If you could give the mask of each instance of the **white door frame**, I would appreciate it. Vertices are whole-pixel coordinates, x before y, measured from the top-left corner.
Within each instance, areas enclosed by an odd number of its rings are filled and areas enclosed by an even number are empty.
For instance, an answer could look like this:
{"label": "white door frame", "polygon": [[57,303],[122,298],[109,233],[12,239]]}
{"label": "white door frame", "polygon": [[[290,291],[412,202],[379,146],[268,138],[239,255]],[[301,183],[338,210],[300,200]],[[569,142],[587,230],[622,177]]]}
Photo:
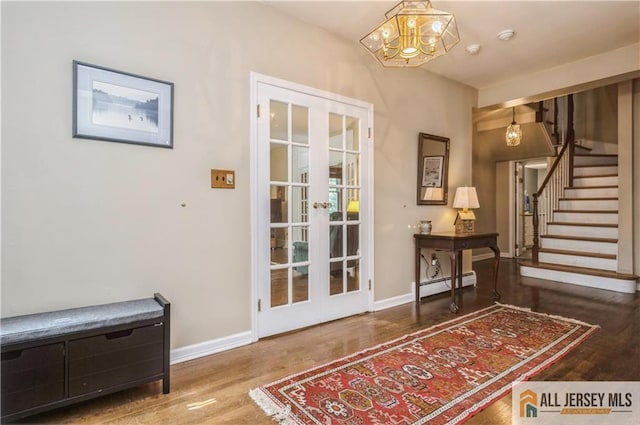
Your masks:
{"label": "white door frame", "polygon": [[[250,79],[250,200],[251,242],[250,246],[251,272],[251,295],[250,300],[251,322],[251,341],[258,341],[258,335],[259,265],[258,263],[259,251],[257,233],[259,222],[259,216],[257,208],[259,195],[258,169],[260,165],[258,159],[258,87],[260,83],[268,84],[310,95],[360,107],[368,110],[369,130],[368,137],[364,138],[370,145],[365,154],[365,161],[370,183],[367,187],[360,189],[366,191],[372,206],[374,201],[373,196],[374,179],[373,170],[373,105],[366,102],[268,76],[251,71]],[[367,270],[370,278],[371,290],[369,291],[368,310],[373,312],[374,288],[374,241],[373,226],[374,220],[373,207],[371,208],[368,223],[369,243],[363,256],[369,258]],[[362,282],[364,286],[370,282]]]}

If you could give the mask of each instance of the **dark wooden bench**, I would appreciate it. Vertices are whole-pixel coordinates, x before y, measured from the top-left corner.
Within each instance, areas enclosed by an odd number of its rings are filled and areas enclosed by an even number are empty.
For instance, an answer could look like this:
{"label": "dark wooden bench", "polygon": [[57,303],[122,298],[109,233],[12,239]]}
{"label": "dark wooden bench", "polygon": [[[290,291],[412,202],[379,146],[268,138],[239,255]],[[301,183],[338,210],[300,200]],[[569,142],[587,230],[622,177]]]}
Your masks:
{"label": "dark wooden bench", "polygon": [[6,318],[0,319],[1,372],[1,419],[6,422],[160,379],[163,379],[163,393],[167,394],[170,390],[169,352],[170,348],[170,304],[160,293],[151,298]]}

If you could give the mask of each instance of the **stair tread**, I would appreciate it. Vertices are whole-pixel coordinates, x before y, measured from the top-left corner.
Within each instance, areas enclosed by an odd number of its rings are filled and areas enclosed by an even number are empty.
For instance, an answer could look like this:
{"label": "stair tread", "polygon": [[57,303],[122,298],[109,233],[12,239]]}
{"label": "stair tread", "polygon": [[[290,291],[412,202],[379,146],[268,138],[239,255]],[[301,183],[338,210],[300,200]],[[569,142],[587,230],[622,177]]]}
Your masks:
{"label": "stair tread", "polygon": [[582,210],[560,209],[556,209],[552,211],[554,212],[565,213],[576,213],[595,214],[618,214],[618,210]]}
{"label": "stair tread", "polygon": [[613,177],[617,177],[620,175],[616,174],[603,174],[601,175],[594,175],[576,176],[574,174],[574,179],[581,178],[594,178]]}
{"label": "stair tread", "polygon": [[565,222],[551,221],[553,222],[548,222],[547,225],[558,225],[571,226],[594,227],[618,228],[618,224],[598,223],[589,223],[569,222]]}
{"label": "stair tread", "polygon": [[615,200],[619,200],[619,198],[617,197],[582,197],[584,198],[576,197],[562,197],[558,199],[561,200],[565,200],[569,201],[578,200],[591,200],[600,201]]}
{"label": "stair tread", "polygon": [[545,253],[556,254],[577,256],[615,260],[617,256],[613,254],[607,254],[587,252],[580,251],[576,251],[557,249],[540,248],[538,253]]}
{"label": "stair tread", "polygon": [[617,164],[588,164],[586,165],[574,165],[574,168],[580,168],[599,167],[617,167]]}
{"label": "stair tread", "polygon": [[550,234],[546,235],[540,236],[540,238],[556,239],[573,240],[577,241],[594,242],[613,243],[617,243],[619,239],[613,238],[601,238],[595,237],[573,236],[567,236],[561,235]]}
{"label": "stair tread", "polygon": [[603,185],[601,186],[569,186],[565,187],[565,190],[570,189],[616,189],[620,187],[617,185]]}
{"label": "stair tread", "polygon": [[574,148],[578,149],[582,149],[586,151],[591,152],[592,150],[592,148],[591,148],[577,144],[574,144]]}
{"label": "stair tread", "polygon": [[618,157],[618,154],[606,154],[592,153],[590,154],[574,154],[574,156],[587,157]]}
{"label": "stair tread", "polygon": [[638,275],[619,273],[612,271],[571,266],[566,266],[541,262],[537,264],[533,264],[531,260],[519,260],[519,264],[530,267],[573,273],[584,274],[593,276],[626,280],[631,280],[635,281],[638,280]]}

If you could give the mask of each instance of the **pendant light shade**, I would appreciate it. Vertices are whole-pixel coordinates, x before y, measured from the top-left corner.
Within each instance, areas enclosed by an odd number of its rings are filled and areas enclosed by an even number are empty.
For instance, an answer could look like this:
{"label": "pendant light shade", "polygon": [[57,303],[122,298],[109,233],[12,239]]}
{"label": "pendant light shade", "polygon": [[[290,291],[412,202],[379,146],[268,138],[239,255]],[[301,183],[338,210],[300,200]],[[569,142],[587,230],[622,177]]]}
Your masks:
{"label": "pendant light shade", "polygon": [[505,137],[507,146],[517,146],[520,144],[522,137],[522,131],[519,124],[516,123],[515,118],[515,106],[513,109],[513,115],[512,122],[507,128]]}

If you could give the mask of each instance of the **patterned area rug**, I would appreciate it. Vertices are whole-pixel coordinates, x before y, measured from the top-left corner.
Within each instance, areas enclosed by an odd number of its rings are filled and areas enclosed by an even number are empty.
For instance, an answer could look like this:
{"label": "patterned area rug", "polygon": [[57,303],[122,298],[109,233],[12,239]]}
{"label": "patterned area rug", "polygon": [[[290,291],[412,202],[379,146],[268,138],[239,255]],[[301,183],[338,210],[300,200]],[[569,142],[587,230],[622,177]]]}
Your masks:
{"label": "patterned area rug", "polygon": [[493,306],[426,329],[316,368],[249,391],[250,395],[264,411],[282,424],[327,424],[353,425],[376,424],[453,424],[460,423],[510,391],[512,382],[530,378],[561,358],[587,338],[598,327],[573,320],[533,312],[521,308],[498,304]]}

